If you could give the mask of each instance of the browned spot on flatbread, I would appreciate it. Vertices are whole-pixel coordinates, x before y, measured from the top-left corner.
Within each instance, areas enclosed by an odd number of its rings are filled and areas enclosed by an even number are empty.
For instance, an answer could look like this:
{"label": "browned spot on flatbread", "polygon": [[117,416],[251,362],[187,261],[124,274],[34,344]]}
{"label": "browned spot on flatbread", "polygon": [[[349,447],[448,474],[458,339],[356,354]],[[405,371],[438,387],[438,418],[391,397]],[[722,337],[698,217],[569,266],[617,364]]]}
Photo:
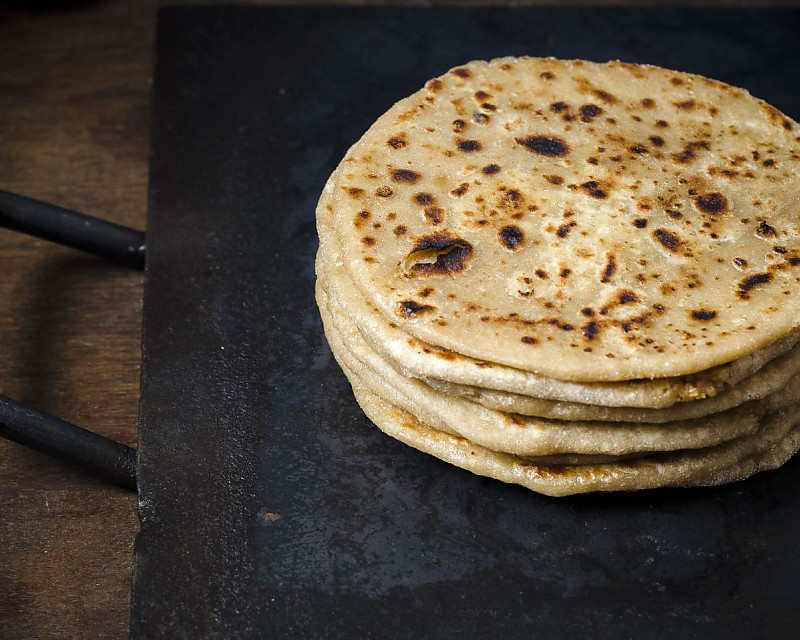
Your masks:
{"label": "browned spot on flatbread", "polygon": [[590,122],[599,115],[603,113],[603,109],[597,105],[591,104],[584,104],[579,109],[580,117],[581,121],[586,123]]}
{"label": "browned spot on flatbread", "polygon": [[564,331],[572,331],[576,328],[570,323],[565,323],[561,321],[557,318],[552,318],[546,321],[549,325],[557,327]]}
{"label": "browned spot on flatbread", "polygon": [[481,149],[481,145],[479,141],[475,140],[460,140],[457,144],[459,150],[468,153],[478,151]]}
{"label": "browned spot on flatbread", "polygon": [[445,232],[420,237],[406,259],[406,275],[411,277],[455,274],[465,269],[473,254],[473,247],[468,241]]}
{"label": "browned spot on flatbread", "polygon": [[355,199],[360,199],[364,194],[364,190],[360,188],[356,187],[347,187],[346,190],[349,196]]}
{"label": "browned spot on flatbread", "polygon": [[596,89],[592,91],[593,95],[603,102],[607,104],[615,104],[620,101],[612,94],[604,90],[600,89]]}
{"label": "browned spot on flatbread", "polygon": [[763,237],[775,237],[777,234],[776,229],[770,225],[765,221],[761,221],[757,226],[756,230],[757,234]]}
{"label": "browned spot on flatbread", "polygon": [[407,318],[412,317],[435,310],[435,307],[431,305],[421,304],[413,300],[406,300],[399,302],[397,306],[399,315],[401,315]]}
{"label": "browned spot on flatbread", "polygon": [[444,220],[445,214],[444,210],[440,207],[436,206],[429,206],[424,209],[424,214],[426,218],[431,224],[436,225],[441,224]]}
{"label": "browned spot on flatbread", "polygon": [[500,241],[502,245],[511,250],[515,250],[524,243],[524,233],[518,226],[512,225],[508,225],[501,228],[499,232]]}
{"label": "browned spot on flatbread", "polygon": [[361,210],[354,218],[353,224],[357,228],[361,228],[370,217],[371,215],[369,211]]}
{"label": "browned spot on flatbread", "polygon": [[747,277],[740,281],[737,287],[737,296],[744,301],[750,299],[750,294],[753,289],[767,284],[773,280],[772,274],[768,273],[758,273]]}
{"label": "browned spot on flatbread", "polygon": [[574,227],[577,226],[575,222],[570,222],[561,226],[556,230],[556,235],[561,238],[566,238]]}
{"label": "browned spot on flatbread", "polygon": [[430,80],[426,83],[426,87],[432,91],[437,92],[443,88],[444,84],[440,79],[437,78]]}
{"label": "browned spot on flatbread", "polygon": [[697,195],[694,201],[699,210],[710,215],[717,215],[723,213],[728,210],[728,200],[724,195],[718,192]]}
{"label": "browned spot on flatbread", "polygon": [[469,187],[469,183],[461,183],[457,188],[453,189],[450,193],[455,196],[459,197],[463,195],[468,191]]}
{"label": "browned spot on flatbread", "polygon": [[596,199],[604,199],[608,197],[607,192],[603,189],[602,189],[597,181],[589,181],[581,184],[581,189],[590,196]]}
{"label": "browned spot on flatbread", "polygon": [[672,155],[674,161],[680,164],[690,164],[697,156],[697,151],[701,149],[706,150],[710,149],[709,143],[705,141],[688,142],[681,152]]}
{"label": "browned spot on flatbread", "polygon": [[600,326],[598,322],[594,321],[590,321],[581,328],[584,337],[589,341],[593,341],[600,331]]}
{"label": "browned spot on flatbread", "polygon": [[530,151],[544,156],[553,157],[560,157],[568,154],[570,149],[566,142],[561,138],[553,136],[534,135],[530,135],[523,138],[515,138],[515,141]]}
{"label": "browned spot on flatbread", "polygon": [[714,319],[717,315],[716,311],[704,309],[692,310],[690,316],[695,320],[702,321],[708,321]]}
{"label": "browned spot on flatbread", "polygon": [[407,137],[405,133],[401,132],[391,137],[387,142],[388,146],[393,149],[400,149],[406,147],[408,143]]}
{"label": "browned spot on flatbread", "polygon": [[613,254],[608,254],[607,257],[606,265],[603,271],[600,279],[601,283],[609,283],[612,279],[616,270],[616,262],[615,258]]}
{"label": "browned spot on flatbread", "polygon": [[636,302],[640,301],[636,293],[630,290],[624,290],[618,293],[618,302],[622,305]]}
{"label": "browned spot on flatbread", "polygon": [[415,184],[421,179],[421,174],[415,171],[408,169],[396,169],[391,171],[391,177],[395,182],[402,183]]}
{"label": "browned spot on flatbread", "polygon": [[677,252],[682,243],[678,236],[674,233],[664,228],[658,228],[653,231],[653,237],[666,249],[671,252]]}

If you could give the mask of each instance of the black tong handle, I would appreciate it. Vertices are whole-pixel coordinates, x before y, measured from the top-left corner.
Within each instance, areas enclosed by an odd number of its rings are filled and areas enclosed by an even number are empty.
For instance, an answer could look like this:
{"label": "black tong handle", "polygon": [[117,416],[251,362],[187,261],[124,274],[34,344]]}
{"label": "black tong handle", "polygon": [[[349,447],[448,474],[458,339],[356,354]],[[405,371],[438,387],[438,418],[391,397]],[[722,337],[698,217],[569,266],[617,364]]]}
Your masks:
{"label": "black tong handle", "polygon": [[[132,448],[96,434],[70,423],[36,410],[10,398],[0,395],[0,435],[6,438],[61,459],[72,462],[125,488],[136,489],[136,476],[137,452]],[[16,231],[85,251],[136,269],[143,269],[145,262],[145,232],[122,226],[43,202],[0,190],[0,226]]]}
{"label": "black tong handle", "polygon": [[126,227],[16,194],[0,190],[0,226],[29,235],[88,252],[136,269],[143,269],[145,261],[145,232]]}

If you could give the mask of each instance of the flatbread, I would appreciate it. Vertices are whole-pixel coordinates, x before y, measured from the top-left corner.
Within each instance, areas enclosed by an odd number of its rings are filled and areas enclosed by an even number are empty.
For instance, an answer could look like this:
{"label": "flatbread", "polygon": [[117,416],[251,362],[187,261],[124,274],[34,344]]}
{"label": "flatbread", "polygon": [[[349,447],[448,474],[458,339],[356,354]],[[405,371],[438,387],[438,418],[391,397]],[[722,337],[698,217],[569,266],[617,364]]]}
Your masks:
{"label": "flatbread", "polygon": [[403,377],[377,355],[361,338],[356,327],[342,315],[331,315],[328,309],[323,279],[318,279],[317,298],[328,342],[338,361],[356,371],[361,385],[439,430],[463,437],[488,449],[523,456],[547,456],[555,454],[574,454],[620,456],[635,453],[704,448],[752,434],[758,429],[761,417],[755,410],[737,409],[698,420],[675,422],[661,425],[584,421],[559,421],[499,412],[457,397],[448,397],[417,380]]}
{"label": "flatbread", "polygon": [[639,65],[508,58],[457,67],[388,111],[349,152],[327,183],[318,207],[317,295],[326,335],[364,410],[381,429],[405,442],[464,468],[551,495],[730,482],[784,463],[800,446],[800,319],[792,312],[800,281],[800,224],[794,215],[799,195],[800,137],[796,123],[746,92],[705,78]]}
{"label": "flatbread", "polygon": [[[353,386],[355,396],[368,418],[386,434],[408,445],[475,474],[522,486],[545,495],[562,496],[600,491],[629,491],[674,486],[714,485],[741,480],[759,471],[778,467],[795,454],[800,444],[800,430],[796,426],[798,419],[789,410],[773,414],[765,420],[763,428],[755,435],[710,449],[661,454],[631,461],[601,465],[539,465],[508,454],[498,453],[477,445],[464,438],[451,435],[429,427],[404,410],[390,404],[356,382]],[[353,374],[343,365],[343,370],[348,377]]]}
{"label": "flatbread", "polygon": [[759,453],[748,457],[733,465],[717,470],[713,470],[695,478],[693,482],[694,486],[713,486],[741,481],[757,473],[776,469],[786,463],[800,448],[800,429],[795,425],[783,439],[765,446]]}
{"label": "flatbread", "polygon": [[592,420],[622,422],[660,423],[701,418],[749,403],[749,407],[769,412],[781,409],[800,399],[800,351],[794,348],[790,353],[775,359],[751,377],[713,397],[691,402],[678,403],[662,409],[611,407],[547,400],[500,391],[456,384],[431,378],[421,378],[429,386],[446,395],[458,396],[496,410],[562,420]]}
{"label": "flatbread", "polygon": [[641,65],[511,57],[457,67],[390,109],[346,155],[335,188],[333,225],[350,277],[364,298],[404,331],[425,342],[473,358],[566,381],[590,382],[672,377],[691,374],[743,358],[793,332],[800,322],[795,309],[800,289],[800,226],[795,215],[800,194],[800,138],[797,124],[776,109],[741,90],[707,78]]}
{"label": "flatbread", "polygon": [[[772,372],[749,381],[749,386],[711,406],[730,408],[741,402],[758,397],[756,393],[769,394],[781,387],[790,376],[800,371],[800,332],[796,331],[786,337],[739,360],[688,376],[604,383],[580,383],[560,381],[533,373],[468,357],[424,343],[404,332],[396,323],[386,318],[373,306],[361,298],[359,290],[347,273],[345,260],[332,229],[333,208],[332,201],[337,170],[324,187],[317,209],[317,225],[321,244],[318,271],[324,270],[329,281],[332,298],[358,326],[363,336],[379,354],[405,375],[431,381],[438,379],[471,387],[482,387],[544,400],[615,407],[664,408],[684,402],[713,397],[759,372],[767,363],[790,352],[795,355],[782,368],[779,376]],[[554,418],[573,419],[568,415],[561,416],[542,413],[530,413]],[[695,415],[676,415],[675,419],[703,416],[702,410]],[[581,408],[576,408],[574,419],[580,419]]]}

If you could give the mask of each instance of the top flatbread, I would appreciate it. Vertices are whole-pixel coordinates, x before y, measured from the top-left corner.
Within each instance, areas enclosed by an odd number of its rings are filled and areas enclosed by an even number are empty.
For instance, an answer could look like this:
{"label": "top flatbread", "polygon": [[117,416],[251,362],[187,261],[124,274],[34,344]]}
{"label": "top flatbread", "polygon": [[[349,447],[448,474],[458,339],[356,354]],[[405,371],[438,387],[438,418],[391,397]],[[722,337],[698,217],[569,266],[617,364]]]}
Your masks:
{"label": "top flatbread", "polygon": [[421,340],[465,355],[568,381],[610,381],[685,375],[735,360],[783,337],[800,325],[796,308],[800,281],[800,137],[796,123],[746,91],[697,76],[632,64],[509,58],[457,67],[390,109],[349,152],[342,165],[334,196],[335,232],[350,275],[362,294],[392,322]]}

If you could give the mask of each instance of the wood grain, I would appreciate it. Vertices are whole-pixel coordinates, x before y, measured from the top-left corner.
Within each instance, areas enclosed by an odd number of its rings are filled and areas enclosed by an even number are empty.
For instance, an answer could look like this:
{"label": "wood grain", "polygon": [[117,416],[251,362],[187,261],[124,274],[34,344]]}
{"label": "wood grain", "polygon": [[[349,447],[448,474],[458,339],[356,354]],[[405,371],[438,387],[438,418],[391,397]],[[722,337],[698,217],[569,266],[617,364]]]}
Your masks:
{"label": "wood grain", "polygon": [[[30,10],[0,3],[0,187],[143,229],[145,223],[151,75],[156,0],[137,2],[115,0],[106,2],[48,2],[48,9]],[[135,445],[139,377],[142,275],[60,247],[0,230],[0,318],[0,392],[125,443]],[[0,439],[0,638],[122,638],[127,637],[133,543],[137,528],[136,495],[109,486],[69,466]],[[653,5],[658,2],[602,0],[593,4]],[[737,3],[782,6],[800,4],[797,0]],[[516,4],[586,4],[572,1],[543,0]],[[681,3],[709,5],[735,4],[718,0]],[[446,2],[410,4],[456,4]]]}
{"label": "wood grain", "polygon": [[[4,8],[0,14],[0,187],[141,228],[145,225],[153,7],[144,5],[135,11],[118,3],[71,10],[32,12]],[[0,234],[0,354],[0,390],[7,395],[131,445],[136,442],[140,350],[142,273],[111,266],[100,260],[3,230]],[[0,439],[0,638],[123,638],[127,636],[133,542],[138,525],[135,494],[112,487],[73,468]]]}

